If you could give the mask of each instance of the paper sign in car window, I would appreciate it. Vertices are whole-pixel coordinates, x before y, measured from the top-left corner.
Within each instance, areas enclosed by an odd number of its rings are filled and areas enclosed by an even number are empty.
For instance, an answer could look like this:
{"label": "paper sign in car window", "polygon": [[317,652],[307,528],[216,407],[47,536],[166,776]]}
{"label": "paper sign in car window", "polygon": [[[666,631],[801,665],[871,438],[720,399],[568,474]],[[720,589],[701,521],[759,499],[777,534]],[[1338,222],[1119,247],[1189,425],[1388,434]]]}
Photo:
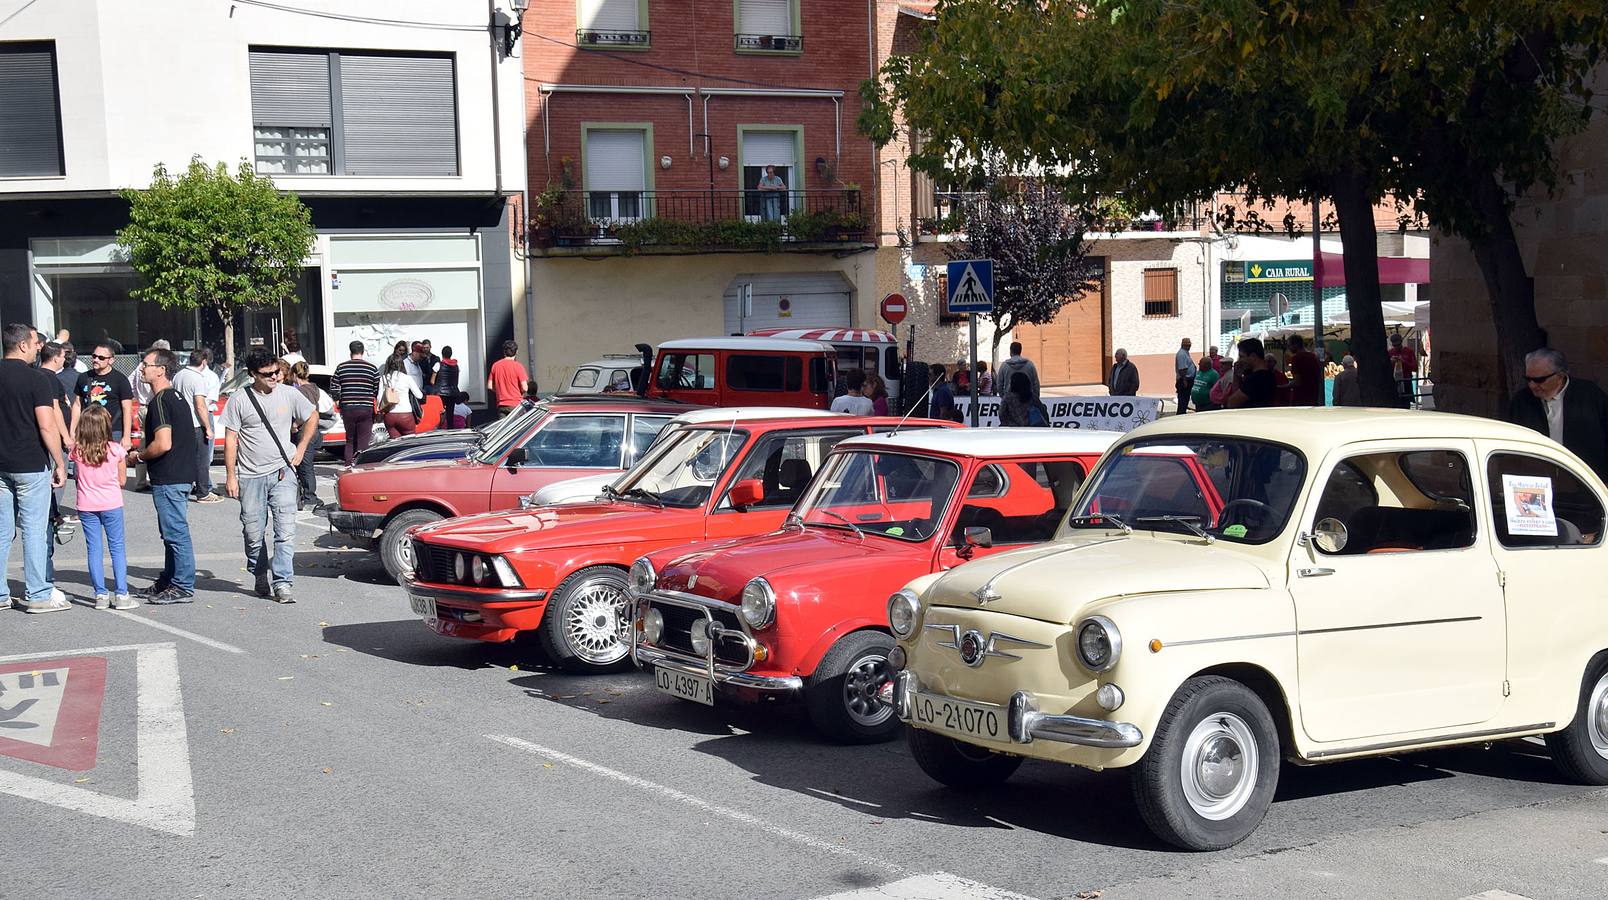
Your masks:
{"label": "paper sign in car window", "polygon": [[1510,535],[1547,536],[1557,536],[1559,532],[1553,502],[1553,483],[1551,477],[1503,474],[1502,479],[1502,493],[1507,527]]}

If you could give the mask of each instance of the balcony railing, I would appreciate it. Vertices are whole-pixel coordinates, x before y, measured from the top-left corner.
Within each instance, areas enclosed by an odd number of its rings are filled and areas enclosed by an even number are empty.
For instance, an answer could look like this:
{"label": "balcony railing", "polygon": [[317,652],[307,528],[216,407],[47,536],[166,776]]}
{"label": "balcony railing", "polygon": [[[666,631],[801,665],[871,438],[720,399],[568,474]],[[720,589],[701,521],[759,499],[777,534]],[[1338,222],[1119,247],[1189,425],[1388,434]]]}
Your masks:
{"label": "balcony railing", "polygon": [[606,30],[592,29],[579,29],[576,33],[576,44],[583,46],[639,47],[649,46],[649,31]]}
{"label": "balcony railing", "polygon": [[[1208,230],[1213,223],[1210,205],[1206,203],[1185,204],[1164,211],[1130,214],[1118,204],[1096,203],[1086,225],[1086,233],[1092,237],[1109,234],[1122,234],[1138,232],[1179,232]],[[954,191],[933,191],[928,202],[919,202],[918,232],[924,236],[956,234],[964,230],[964,209],[967,205],[983,201],[987,196],[986,192]]]}
{"label": "balcony railing", "polygon": [[540,246],[619,246],[631,252],[646,247],[677,247],[712,250],[777,250],[804,244],[865,242],[867,226],[858,189],[820,189],[784,191],[735,190],[565,191],[554,206],[533,209],[532,242]]}
{"label": "balcony railing", "polygon": [[802,36],[794,35],[776,35],[736,34],[734,40],[734,47],[738,50],[802,52]]}

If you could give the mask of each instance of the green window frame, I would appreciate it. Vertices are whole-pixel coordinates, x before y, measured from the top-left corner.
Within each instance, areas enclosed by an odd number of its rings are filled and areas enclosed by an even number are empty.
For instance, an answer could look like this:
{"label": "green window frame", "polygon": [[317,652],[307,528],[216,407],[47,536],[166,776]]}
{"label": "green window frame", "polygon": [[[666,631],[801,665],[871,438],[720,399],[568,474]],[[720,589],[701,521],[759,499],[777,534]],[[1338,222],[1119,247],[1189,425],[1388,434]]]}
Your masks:
{"label": "green window frame", "polygon": [[743,28],[742,7],[743,0],[733,0],[734,52],[745,55],[800,56],[803,52],[803,37],[800,0],[787,0],[791,19],[791,33],[787,35],[764,35],[745,32]]}
{"label": "green window frame", "polygon": [[613,51],[626,50],[651,50],[651,33],[649,21],[649,0],[637,0],[637,28],[635,32],[617,31],[585,27],[582,22],[582,4],[586,0],[575,0],[576,20],[576,46],[581,49],[600,49]]}

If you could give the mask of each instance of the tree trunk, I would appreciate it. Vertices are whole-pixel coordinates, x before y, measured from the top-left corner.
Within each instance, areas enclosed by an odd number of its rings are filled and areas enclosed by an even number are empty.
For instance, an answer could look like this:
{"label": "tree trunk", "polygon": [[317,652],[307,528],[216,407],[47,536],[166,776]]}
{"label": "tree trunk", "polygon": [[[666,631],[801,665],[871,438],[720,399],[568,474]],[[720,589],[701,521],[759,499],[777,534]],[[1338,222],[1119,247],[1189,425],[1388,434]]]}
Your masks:
{"label": "tree trunk", "polygon": [[1364,178],[1354,170],[1335,175],[1331,182],[1342,239],[1347,303],[1352,329],[1351,352],[1357,361],[1359,384],[1364,405],[1390,408],[1399,405],[1396,385],[1387,351],[1377,259],[1377,230],[1373,217],[1373,204]]}
{"label": "tree trunk", "polygon": [[1483,234],[1468,241],[1486,284],[1501,366],[1500,379],[1506,390],[1501,403],[1524,387],[1524,354],[1547,345],[1548,337],[1537,321],[1533,280],[1527,273],[1512,225],[1505,193],[1491,172],[1469,172],[1475,203],[1485,223]]}

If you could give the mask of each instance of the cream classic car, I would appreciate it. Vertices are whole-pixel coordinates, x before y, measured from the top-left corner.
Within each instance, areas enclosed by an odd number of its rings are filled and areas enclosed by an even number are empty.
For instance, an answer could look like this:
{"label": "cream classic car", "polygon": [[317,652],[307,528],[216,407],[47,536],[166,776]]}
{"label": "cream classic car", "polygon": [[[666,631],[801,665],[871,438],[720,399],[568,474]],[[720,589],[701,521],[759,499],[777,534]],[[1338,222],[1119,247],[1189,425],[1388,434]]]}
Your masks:
{"label": "cream classic car", "polygon": [[1347,409],[1231,411],[1172,418],[1138,429],[1105,456],[1052,541],[919,578],[889,598],[889,619],[896,636],[894,702],[919,765],[936,780],[961,787],[998,783],[1028,757],[1092,768],[1133,767],[1133,793],[1143,821],[1164,841],[1192,850],[1234,845],[1260,825],[1274,794],[1282,758],[1305,764],[1542,734],[1558,767],[1572,780],[1608,785],[1608,602],[1602,587],[1605,486],[1578,458],[1540,434],[1501,422],[1436,413]]}

